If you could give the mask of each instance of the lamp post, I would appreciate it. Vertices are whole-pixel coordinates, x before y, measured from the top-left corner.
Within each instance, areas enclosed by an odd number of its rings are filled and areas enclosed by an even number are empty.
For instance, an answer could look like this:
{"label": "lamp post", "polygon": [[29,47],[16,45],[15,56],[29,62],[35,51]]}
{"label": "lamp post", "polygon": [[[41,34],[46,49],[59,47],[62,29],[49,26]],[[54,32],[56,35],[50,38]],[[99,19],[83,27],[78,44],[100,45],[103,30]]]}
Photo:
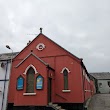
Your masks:
{"label": "lamp post", "polygon": [[12,51],[11,56],[11,65],[10,69],[11,71],[12,63],[13,55],[13,51],[8,44],[7,46],[6,44],[6,48],[10,49]]}
{"label": "lamp post", "polygon": [[[7,46],[6,44],[6,48],[10,49],[12,52],[11,52],[10,65],[10,70],[9,77],[9,81],[8,86],[10,82],[10,78],[12,67],[12,63],[13,55],[13,51],[8,44]],[[5,80],[4,87],[3,99],[2,104],[2,110],[4,110],[3,104],[4,106],[3,102],[4,104],[5,92],[6,86],[6,82]],[[7,75],[8,70],[6,68],[6,72],[5,79],[6,81]],[[6,98],[6,101],[5,104],[6,102],[5,109],[7,109],[7,106],[8,102]],[[8,99],[8,94],[9,90],[7,88],[7,97]],[[7,65],[8,67],[8,62]]]}

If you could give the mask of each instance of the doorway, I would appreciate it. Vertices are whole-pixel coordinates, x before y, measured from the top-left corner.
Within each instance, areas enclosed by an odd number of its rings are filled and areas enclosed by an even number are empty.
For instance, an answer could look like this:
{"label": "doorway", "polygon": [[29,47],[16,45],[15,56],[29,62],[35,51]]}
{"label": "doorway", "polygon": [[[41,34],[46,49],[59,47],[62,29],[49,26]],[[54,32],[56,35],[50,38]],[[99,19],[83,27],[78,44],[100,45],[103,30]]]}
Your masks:
{"label": "doorway", "polygon": [[52,96],[52,78],[48,78],[48,103],[51,102]]}

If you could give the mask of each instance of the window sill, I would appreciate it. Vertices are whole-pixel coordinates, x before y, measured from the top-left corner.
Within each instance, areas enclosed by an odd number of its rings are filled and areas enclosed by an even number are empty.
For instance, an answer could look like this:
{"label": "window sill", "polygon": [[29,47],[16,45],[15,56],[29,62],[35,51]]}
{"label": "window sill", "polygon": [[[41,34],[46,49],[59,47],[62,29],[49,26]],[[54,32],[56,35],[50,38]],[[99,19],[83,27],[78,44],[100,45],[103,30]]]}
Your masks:
{"label": "window sill", "polygon": [[71,90],[62,90],[62,92],[71,92]]}
{"label": "window sill", "polygon": [[23,93],[24,96],[29,96],[36,95],[36,93]]}
{"label": "window sill", "polygon": [[85,90],[85,92],[91,92],[91,90]]}

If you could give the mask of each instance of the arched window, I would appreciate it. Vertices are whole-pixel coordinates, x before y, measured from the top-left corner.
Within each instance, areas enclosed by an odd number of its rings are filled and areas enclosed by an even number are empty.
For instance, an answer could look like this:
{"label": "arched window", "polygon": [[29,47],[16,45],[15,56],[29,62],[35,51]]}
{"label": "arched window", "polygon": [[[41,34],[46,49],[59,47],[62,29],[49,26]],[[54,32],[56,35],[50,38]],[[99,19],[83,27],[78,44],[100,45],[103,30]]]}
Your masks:
{"label": "arched window", "polygon": [[24,87],[24,78],[21,76],[20,75],[17,79],[17,90],[22,90]]}
{"label": "arched window", "polygon": [[67,69],[64,69],[63,73],[64,79],[64,90],[67,90],[68,88],[68,73]]}
{"label": "arched window", "polygon": [[40,75],[38,75],[36,79],[36,89],[43,89],[43,84],[44,80],[42,76]]}
{"label": "arched window", "polygon": [[27,85],[26,86],[26,92],[29,93],[34,93],[34,78],[35,72],[33,68],[31,67],[30,67],[27,72],[26,77],[27,75],[26,81]]}

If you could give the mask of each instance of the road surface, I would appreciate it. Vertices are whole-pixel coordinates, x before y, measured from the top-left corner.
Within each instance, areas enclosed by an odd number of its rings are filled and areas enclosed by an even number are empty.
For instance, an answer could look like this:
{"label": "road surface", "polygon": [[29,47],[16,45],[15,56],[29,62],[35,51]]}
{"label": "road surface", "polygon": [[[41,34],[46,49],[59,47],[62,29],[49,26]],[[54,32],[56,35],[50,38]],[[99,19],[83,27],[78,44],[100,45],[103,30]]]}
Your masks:
{"label": "road surface", "polygon": [[89,105],[88,110],[110,110],[110,94],[95,94],[92,98]]}

